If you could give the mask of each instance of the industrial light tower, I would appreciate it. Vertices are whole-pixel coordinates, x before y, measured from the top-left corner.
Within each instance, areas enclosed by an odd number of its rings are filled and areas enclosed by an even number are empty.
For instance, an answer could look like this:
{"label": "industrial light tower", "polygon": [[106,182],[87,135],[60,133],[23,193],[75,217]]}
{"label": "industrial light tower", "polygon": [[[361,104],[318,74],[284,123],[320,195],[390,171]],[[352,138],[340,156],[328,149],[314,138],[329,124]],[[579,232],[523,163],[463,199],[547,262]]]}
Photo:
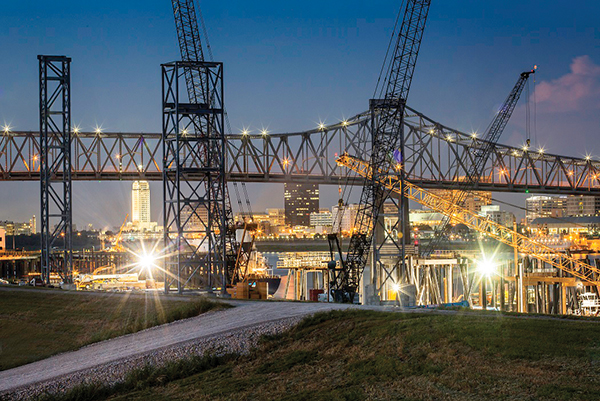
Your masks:
{"label": "industrial light tower", "polygon": [[70,84],[70,58],[63,56],[51,56],[39,55],[39,85],[40,101],[39,105],[40,127],[41,238],[41,262],[42,280],[49,285],[50,274],[53,270],[60,274],[64,283],[72,284],[72,209],[71,162],[71,107]]}
{"label": "industrial light tower", "polygon": [[[179,61],[162,65],[163,167],[164,215],[164,239],[165,247],[171,255],[166,261],[165,276],[165,293],[175,286],[180,293],[185,288],[197,288],[225,292],[227,270],[227,245],[226,240],[229,230],[227,223],[229,210],[226,197],[223,79],[223,64],[215,62],[191,61]],[[198,96],[190,98],[186,92],[186,79],[192,73],[202,84]]]}

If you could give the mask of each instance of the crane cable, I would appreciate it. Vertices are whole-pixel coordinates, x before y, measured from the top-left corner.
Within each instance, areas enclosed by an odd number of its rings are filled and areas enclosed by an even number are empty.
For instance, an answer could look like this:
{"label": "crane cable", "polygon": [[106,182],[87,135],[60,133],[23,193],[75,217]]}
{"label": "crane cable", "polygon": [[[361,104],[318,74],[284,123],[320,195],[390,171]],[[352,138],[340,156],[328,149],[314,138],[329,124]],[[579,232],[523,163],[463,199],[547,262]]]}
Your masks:
{"label": "crane cable", "polygon": [[[243,193],[245,194],[245,200],[247,207],[248,211],[244,210],[243,203],[239,191],[238,187],[237,182],[233,182],[233,184],[238,204],[244,223],[248,217],[253,221],[253,215],[248,194],[245,183],[242,182]],[[199,2],[199,0],[194,0],[200,21],[200,24],[202,28],[202,32],[208,53],[210,61],[214,61],[213,55],[208,36],[208,32],[203,16]],[[231,135],[232,131],[231,126],[228,115],[227,110],[224,110],[225,117],[228,134]]]}

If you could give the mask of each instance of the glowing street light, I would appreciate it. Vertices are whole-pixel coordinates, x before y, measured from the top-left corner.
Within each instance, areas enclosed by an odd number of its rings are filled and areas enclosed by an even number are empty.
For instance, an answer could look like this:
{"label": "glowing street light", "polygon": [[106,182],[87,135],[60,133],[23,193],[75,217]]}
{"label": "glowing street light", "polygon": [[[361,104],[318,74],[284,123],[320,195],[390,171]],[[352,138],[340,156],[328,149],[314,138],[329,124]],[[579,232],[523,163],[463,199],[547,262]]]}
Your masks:
{"label": "glowing street light", "polygon": [[5,126],[4,124],[2,128],[5,135],[6,134],[7,134],[11,132],[12,126],[11,128],[10,124],[5,124]]}
{"label": "glowing street light", "polygon": [[80,132],[80,128],[78,126],[74,126],[73,129],[73,133],[75,134],[79,134]]}
{"label": "glowing street light", "polygon": [[102,133],[102,128],[97,126],[96,126],[94,130],[94,132],[98,135]]}
{"label": "glowing street light", "polygon": [[261,133],[263,136],[267,136],[268,135],[268,131],[264,129],[261,131]]}
{"label": "glowing street light", "polygon": [[348,121],[347,120],[343,120],[341,124],[342,124],[342,126],[346,127],[348,125]]}
{"label": "glowing street light", "polygon": [[320,130],[324,130],[325,128],[325,124],[321,122],[318,126]]}

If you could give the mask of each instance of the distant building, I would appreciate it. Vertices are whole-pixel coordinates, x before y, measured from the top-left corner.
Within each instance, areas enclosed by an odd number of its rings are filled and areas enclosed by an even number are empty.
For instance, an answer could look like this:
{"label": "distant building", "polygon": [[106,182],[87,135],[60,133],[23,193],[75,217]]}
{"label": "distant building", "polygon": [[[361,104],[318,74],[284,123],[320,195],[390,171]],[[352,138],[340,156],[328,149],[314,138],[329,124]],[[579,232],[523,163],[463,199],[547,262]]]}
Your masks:
{"label": "distant building", "polygon": [[435,230],[441,225],[444,219],[444,215],[442,213],[434,212],[430,210],[410,210],[409,214],[409,218],[411,226],[415,227],[422,226],[428,226]]}
{"label": "distant building", "polygon": [[37,233],[37,228],[36,217],[37,216],[33,215],[29,222],[30,228],[30,232],[32,235]]}
{"label": "distant building", "polygon": [[326,226],[332,226],[333,222],[333,213],[327,210],[327,211],[314,212],[310,214],[310,226],[314,227],[321,226],[325,227]]}
{"label": "distant building", "polygon": [[3,228],[5,231],[5,235],[10,236],[27,235],[31,235],[31,226],[29,222],[25,223],[22,223],[10,221],[0,221],[0,228]]}
{"label": "distant building", "polygon": [[566,214],[567,200],[567,196],[533,196],[526,199],[526,217],[528,224],[538,218],[549,217],[562,217]]}
{"label": "distant building", "polygon": [[2,252],[6,250],[6,231],[3,229],[5,228],[0,228],[0,252]]}
{"label": "distant building", "polygon": [[594,196],[575,195],[571,195],[567,197],[566,204],[566,216],[592,216],[596,215],[600,213],[600,197]]}
{"label": "distant building", "polygon": [[[473,213],[478,213],[481,211],[481,207],[487,205],[491,205],[492,199],[491,192],[485,191],[474,191],[466,194],[464,198],[463,207],[464,208]],[[459,197],[459,190],[441,189],[429,190],[436,195],[441,197],[451,202],[452,202]]]}
{"label": "distant building", "polygon": [[284,189],[284,198],[285,220],[286,224],[293,226],[310,226],[310,214],[319,211],[319,191],[318,184],[306,184],[286,183]]}
{"label": "distant building", "polygon": [[285,209],[277,208],[268,208],[266,210],[270,223],[272,227],[280,226],[284,226],[285,224]]}
{"label": "distant building", "polygon": [[513,222],[515,221],[515,217],[513,213],[506,211],[500,210],[500,205],[487,205],[481,207],[480,215],[488,218],[498,224],[511,228],[513,227]]}
{"label": "distant building", "polygon": [[184,231],[197,232],[201,232],[206,230],[206,226],[208,222],[208,209],[204,206],[197,206],[197,204],[192,205],[194,206],[187,205],[182,208],[181,213],[181,222]]}
{"label": "distant building", "polygon": [[532,233],[539,235],[554,235],[579,233],[580,234],[589,234],[598,232],[600,229],[600,216],[578,216],[574,217],[564,217],[560,218],[546,217],[537,218],[530,222],[530,226]]}
{"label": "distant building", "polygon": [[149,224],[151,220],[150,199],[150,194],[149,183],[146,181],[134,181],[132,185],[132,209],[131,220],[135,225],[136,221],[141,227],[145,224]]}
{"label": "distant building", "polygon": [[338,228],[341,232],[350,233],[353,231],[356,218],[358,212],[359,206],[358,204],[349,204],[340,209],[340,206],[333,206],[332,208],[333,230],[337,232]]}

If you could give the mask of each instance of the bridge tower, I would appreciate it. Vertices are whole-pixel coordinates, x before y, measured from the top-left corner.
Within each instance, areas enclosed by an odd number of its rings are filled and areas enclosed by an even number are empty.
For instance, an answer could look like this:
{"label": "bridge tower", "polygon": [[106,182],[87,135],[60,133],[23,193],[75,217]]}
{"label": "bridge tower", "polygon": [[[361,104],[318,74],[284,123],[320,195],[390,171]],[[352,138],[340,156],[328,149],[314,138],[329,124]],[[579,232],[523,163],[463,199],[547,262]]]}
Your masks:
{"label": "bridge tower", "polygon": [[[165,293],[175,286],[180,293],[185,288],[195,288],[224,292],[226,283],[227,253],[227,236],[231,230],[228,226],[228,210],[226,202],[224,112],[223,85],[223,63],[196,61],[179,61],[162,65],[163,149],[163,192],[164,244],[169,255],[165,264]],[[199,78],[201,96],[188,98],[186,88],[186,79],[191,74]]]}
{"label": "bridge tower", "polygon": [[72,209],[71,162],[71,121],[70,58],[63,56],[54,56],[38,55],[40,100],[39,106],[40,126],[41,240],[41,252],[42,280],[48,284],[51,270],[60,274],[64,282],[68,284],[72,283]]}

